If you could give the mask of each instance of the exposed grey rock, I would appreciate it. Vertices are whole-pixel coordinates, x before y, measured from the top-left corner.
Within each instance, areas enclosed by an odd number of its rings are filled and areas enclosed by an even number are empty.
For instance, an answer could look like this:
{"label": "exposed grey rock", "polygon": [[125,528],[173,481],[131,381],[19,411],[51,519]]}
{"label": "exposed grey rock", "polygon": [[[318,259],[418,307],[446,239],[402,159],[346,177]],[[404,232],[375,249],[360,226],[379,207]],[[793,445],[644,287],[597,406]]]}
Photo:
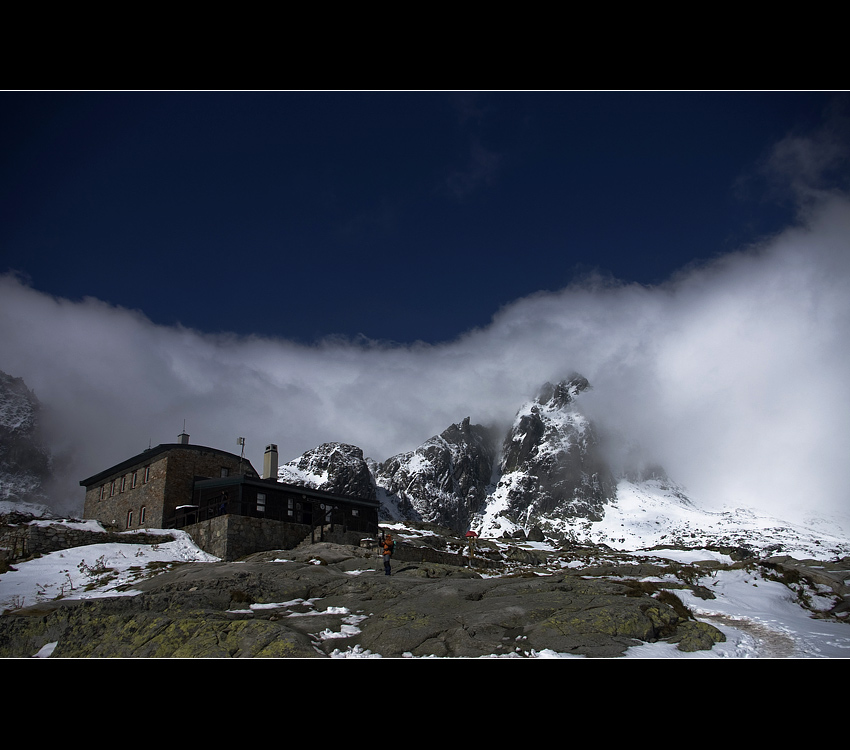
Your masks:
{"label": "exposed grey rock", "polygon": [[564,533],[556,529],[558,518],[601,520],[605,505],[617,494],[612,472],[603,459],[593,425],[575,406],[576,399],[590,387],[585,377],[576,375],[559,383],[545,383],[535,400],[520,408],[508,435],[498,435],[493,429],[471,423],[469,417],[433,437],[414,450],[398,454],[379,463],[363,457],[359,448],[332,443],[322,445],[280,468],[280,480],[335,491],[362,492],[372,489],[381,501],[381,519],[436,523],[460,534],[480,523],[492,501],[503,507],[502,514],[510,530],[534,528],[529,538],[538,541],[557,539]]}
{"label": "exposed grey rock", "polygon": [[73,602],[54,602],[0,617],[0,657],[31,656],[48,643],[57,643],[52,657],[324,657],[351,653],[389,657],[451,657],[528,656],[547,651],[591,657],[613,657],[640,643],[673,638],[690,621],[664,602],[623,582],[563,573],[547,576],[484,578],[471,570],[445,564],[394,562],[394,575],[384,577],[378,557],[355,547],[320,545],[271,558],[267,552],[238,563],[188,563],[134,586],[139,595]]}
{"label": "exposed grey rock", "polygon": [[542,530],[537,526],[530,529],[526,537],[528,541],[537,542],[542,542],[545,540],[545,536]]}
{"label": "exposed grey rock", "polygon": [[593,521],[601,520],[604,515],[604,505],[616,496],[615,480],[599,449],[599,442],[592,424],[575,406],[576,398],[590,386],[585,378],[576,374],[570,379],[557,384],[546,383],[536,398],[520,409],[504,442],[500,471],[501,477],[493,495],[501,500],[505,507],[503,516],[514,523],[526,526],[536,525],[552,538],[559,538],[559,532],[552,528],[552,519],[567,518],[583,518]]}
{"label": "exposed grey rock", "polygon": [[800,560],[787,556],[774,556],[761,561],[762,566],[773,572],[773,577],[788,586],[803,607],[808,607],[812,598],[832,599],[833,605],[827,611],[818,613],[820,616],[837,617],[846,620],[850,609],[850,556],[830,561],[814,560]]}
{"label": "exposed grey rock", "polygon": [[725,638],[719,630],[710,624],[702,622],[688,622],[681,623],[677,626],[676,633],[667,640],[672,643],[676,643],[678,649],[684,652],[692,652],[704,650],[710,650],[715,643],[723,642]]}
{"label": "exposed grey rock", "polygon": [[468,416],[461,423],[452,425],[439,435],[431,438],[415,450],[397,455],[374,467],[375,482],[395,505],[402,517],[442,525],[460,534],[468,529],[471,517],[483,509],[492,475],[495,456],[493,436],[486,427],[471,424]]}
{"label": "exposed grey rock", "polygon": [[51,455],[42,438],[40,426],[41,405],[33,392],[29,390],[23,380],[0,371],[0,500],[24,503],[45,503],[44,486],[51,474]]}
{"label": "exposed grey rock", "polygon": [[278,476],[280,481],[301,486],[307,486],[329,492],[373,500],[376,496],[376,488],[368,465],[361,448],[349,444],[334,442],[323,444],[305,453],[298,458],[279,467]]}

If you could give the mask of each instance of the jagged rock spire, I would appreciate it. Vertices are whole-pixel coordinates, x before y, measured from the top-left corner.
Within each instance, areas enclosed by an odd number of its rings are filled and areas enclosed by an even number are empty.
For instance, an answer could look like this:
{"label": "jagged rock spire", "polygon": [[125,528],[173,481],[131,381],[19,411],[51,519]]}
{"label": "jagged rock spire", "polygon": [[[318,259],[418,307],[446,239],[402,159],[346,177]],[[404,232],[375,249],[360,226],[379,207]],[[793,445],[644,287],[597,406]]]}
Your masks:
{"label": "jagged rock spire", "polygon": [[585,377],[575,374],[560,382],[543,384],[536,397],[521,407],[506,435],[499,435],[466,417],[411,451],[401,453],[379,463],[363,458],[362,451],[353,446],[326,444],[281,467],[281,480],[307,483],[318,488],[343,492],[360,491],[368,483],[383,504],[385,520],[405,519],[433,523],[462,533],[474,525],[481,527],[494,519],[494,506],[506,528],[539,526],[554,537],[559,521],[568,518],[602,519],[605,504],[615,496],[616,486],[610,470],[602,458],[592,424],[576,405],[579,395],[591,387]]}

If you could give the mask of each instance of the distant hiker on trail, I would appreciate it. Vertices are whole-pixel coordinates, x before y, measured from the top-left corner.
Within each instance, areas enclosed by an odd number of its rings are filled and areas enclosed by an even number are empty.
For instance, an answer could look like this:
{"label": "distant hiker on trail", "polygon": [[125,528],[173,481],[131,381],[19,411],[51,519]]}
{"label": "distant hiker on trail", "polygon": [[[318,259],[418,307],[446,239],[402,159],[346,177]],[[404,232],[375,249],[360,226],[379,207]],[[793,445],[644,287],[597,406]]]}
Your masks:
{"label": "distant hiker on trail", "polygon": [[382,541],[385,575],[391,575],[391,565],[390,561],[394,550],[394,542],[391,535],[389,533],[384,536]]}

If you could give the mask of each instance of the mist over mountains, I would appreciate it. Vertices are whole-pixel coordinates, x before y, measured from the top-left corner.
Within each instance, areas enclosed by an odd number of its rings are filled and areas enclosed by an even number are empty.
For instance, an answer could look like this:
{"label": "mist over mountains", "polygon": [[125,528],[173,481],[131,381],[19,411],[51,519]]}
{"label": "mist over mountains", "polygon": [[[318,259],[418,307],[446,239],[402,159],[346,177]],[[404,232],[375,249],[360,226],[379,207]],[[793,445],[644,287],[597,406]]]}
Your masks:
{"label": "mist over mountains", "polygon": [[815,511],[848,513],[844,462],[849,452],[850,376],[850,201],[832,193],[805,205],[799,224],[759,245],[728,254],[653,287],[594,277],[560,290],[539,292],[496,311],[490,324],[439,344],[327,339],[310,346],[277,339],[203,333],[181,327],[153,325],[142,312],[115,307],[95,299],[61,299],[39,292],[13,273],[0,276],[0,369],[25,381],[44,407],[41,428],[55,460],[64,470],[52,503],[63,512],[82,506],[78,480],[157,443],[172,441],[185,424],[195,443],[235,449],[237,437],[246,437],[246,456],[258,465],[266,443],[276,441],[285,462],[329,441],[355,445],[376,462],[414,449],[465,417],[503,433],[510,427],[516,410],[546,382],[559,383],[577,371],[594,386],[581,396],[582,410],[598,430],[599,447],[615,474],[631,463],[658,464],[707,507],[749,507],[787,518]]}
{"label": "mist over mountains", "polygon": [[[382,523],[426,524],[428,528],[441,528],[461,539],[468,530],[488,539],[519,540],[582,547],[602,545],[616,549],[647,549],[655,545],[750,550],[747,554],[791,553],[805,558],[836,559],[850,554],[850,519],[811,508],[803,524],[742,507],[713,511],[693,502],[683,487],[668,477],[662,466],[634,463],[619,475],[608,462],[592,421],[582,412],[581,401],[593,390],[585,377],[575,374],[567,381],[545,384],[516,411],[513,422],[505,431],[472,423],[468,417],[432,437],[412,451],[405,451],[379,462],[367,457],[357,445],[326,442],[279,466],[278,481],[377,500]],[[42,441],[38,420],[43,408],[22,380],[0,372],[0,503],[3,513],[14,511],[41,516],[59,510],[51,500],[57,475],[51,453]]]}
{"label": "mist over mountains", "polygon": [[850,519],[813,510],[800,524],[747,507],[732,507],[719,511],[701,506],[660,466],[637,461],[618,473],[608,462],[592,421],[583,413],[581,403],[593,387],[578,373],[566,381],[543,384],[536,396],[518,407],[512,424],[503,432],[462,419],[417,447],[378,462],[365,457],[359,446],[328,442],[279,467],[278,480],[332,492],[349,493],[378,500],[383,523],[425,523],[447,529],[461,539],[468,530],[488,539],[524,539],[558,545],[607,545],[619,549],[641,549],[658,545],[703,546],[760,550],[765,553],[791,550],[806,557],[842,556],[850,552]]}

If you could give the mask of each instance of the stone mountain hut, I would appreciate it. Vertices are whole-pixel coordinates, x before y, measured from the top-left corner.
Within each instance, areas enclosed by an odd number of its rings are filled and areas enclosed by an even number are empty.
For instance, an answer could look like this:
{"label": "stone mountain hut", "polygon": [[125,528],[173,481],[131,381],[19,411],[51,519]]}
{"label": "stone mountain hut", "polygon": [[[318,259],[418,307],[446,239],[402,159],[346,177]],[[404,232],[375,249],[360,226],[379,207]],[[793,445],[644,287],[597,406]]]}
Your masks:
{"label": "stone mountain hut", "polygon": [[277,445],[266,446],[262,478],[244,457],[218,449],[190,444],[188,435],[183,432],[176,443],[160,444],[81,481],[85,489],[84,518],[100,521],[107,528],[125,530],[148,528],[179,528],[185,530],[200,548],[225,560],[232,560],[254,552],[293,548],[306,539],[358,544],[362,538],[376,536],[378,529],[378,501],[371,499],[340,495],[277,481],[278,466]]}

